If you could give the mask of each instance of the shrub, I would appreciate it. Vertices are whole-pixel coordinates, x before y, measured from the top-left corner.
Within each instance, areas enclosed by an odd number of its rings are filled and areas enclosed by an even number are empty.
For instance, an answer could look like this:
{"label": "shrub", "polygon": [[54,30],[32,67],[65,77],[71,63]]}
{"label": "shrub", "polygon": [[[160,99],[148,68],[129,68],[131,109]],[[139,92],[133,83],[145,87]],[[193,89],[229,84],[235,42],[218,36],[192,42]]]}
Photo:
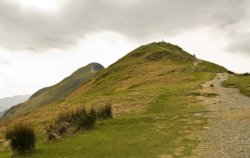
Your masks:
{"label": "shrub", "polygon": [[97,119],[97,113],[95,109],[91,108],[88,112],[85,108],[81,108],[76,110],[60,114],[56,120],[48,126],[47,130],[47,135],[49,140],[58,140],[62,138],[64,134],[65,135],[71,135],[81,130],[85,130],[91,128],[96,125],[95,124]]}
{"label": "shrub", "polygon": [[[87,114],[86,109],[80,109],[76,110],[75,112],[73,112],[71,117],[73,117],[75,118],[71,121],[76,121],[75,124],[76,127],[77,125],[78,130],[85,129],[86,129],[86,127],[88,123],[87,118]],[[74,122],[71,123],[74,124]]]}
{"label": "shrub", "polygon": [[55,129],[57,129],[55,124],[53,123],[52,123],[47,127],[46,131],[48,140],[57,140],[61,139],[61,134],[59,134],[59,131]]}
{"label": "shrub", "polygon": [[97,110],[93,108],[87,111],[85,108],[80,108],[76,110],[64,113],[59,114],[58,118],[52,123],[48,126],[46,130],[47,132],[48,140],[60,140],[65,135],[71,135],[76,133],[81,130],[86,130],[95,126],[97,119],[107,119],[112,118],[112,109],[111,105],[107,104],[109,105],[102,106]]}
{"label": "shrub", "polygon": [[27,125],[27,124],[19,123],[21,124],[17,124],[10,128],[7,128],[5,138],[10,141],[10,146],[16,155],[17,154],[24,154],[32,152],[35,148],[35,136],[34,129]]}
{"label": "shrub", "polygon": [[242,74],[240,75],[242,76],[250,76],[250,73],[244,73]]}
{"label": "shrub", "polygon": [[92,108],[88,114],[87,112],[87,119],[86,117],[87,123],[85,128],[88,128],[86,129],[93,127],[94,126],[97,119],[97,114],[96,110]]}
{"label": "shrub", "polygon": [[113,117],[112,110],[112,106],[110,104],[106,104],[108,105],[102,106],[100,107],[98,111],[98,119],[109,119]]}

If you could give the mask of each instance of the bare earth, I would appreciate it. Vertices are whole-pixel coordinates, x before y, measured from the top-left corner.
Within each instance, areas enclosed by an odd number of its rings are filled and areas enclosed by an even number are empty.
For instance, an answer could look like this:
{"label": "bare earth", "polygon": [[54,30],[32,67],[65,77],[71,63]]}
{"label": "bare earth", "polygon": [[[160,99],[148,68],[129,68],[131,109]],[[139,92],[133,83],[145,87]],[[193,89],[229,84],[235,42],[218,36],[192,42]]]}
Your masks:
{"label": "bare earth", "polygon": [[208,126],[204,128],[204,130],[200,137],[200,143],[195,151],[191,157],[194,158],[250,158],[250,97],[245,96],[239,93],[239,90],[234,88],[225,88],[220,84],[224,81],[228,79],[228,75],[219,73],[215,79],[203,85],[203,93],[215,93],[219,95],[216,97],[200,97],[201,100],[205,102],[208,106],[208,111],[200,115],[208,117]]}

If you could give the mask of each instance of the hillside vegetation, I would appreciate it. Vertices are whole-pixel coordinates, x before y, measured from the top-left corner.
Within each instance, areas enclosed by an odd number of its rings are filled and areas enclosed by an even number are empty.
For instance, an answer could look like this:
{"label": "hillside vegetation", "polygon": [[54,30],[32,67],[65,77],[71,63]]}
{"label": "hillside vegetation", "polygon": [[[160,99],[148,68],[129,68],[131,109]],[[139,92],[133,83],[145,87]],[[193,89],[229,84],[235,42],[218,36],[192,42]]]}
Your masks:
{"label": "hillside vegetation", "polygon": [[[215,76],[215,72],[226,72],[226,69],[215,64],[198,59],[184,51],[177,46],[163,42],[158,43],[153,43],[139,47],[106,69],[99,72],[89,81],[76,90],[63,101],[44,106],[24,115],[4,123],[9,124],[20,121],[27,121],[35,125],[39,141],[36,152],[30,156],[25,157],[40,158],[48,157],[53,158],[65,158],[98,157],[108,158],[112,157],[123,158],[146,157],[144,158],[159,157],[184,157],[190,155],[192,151],[198,143],[197,139],[199,131],[206,125],[206,118],[195,114],[205,112],[205,107],[196,99],[197,91],[201,88],[201,84],[211,79]],[[107,104],[111,104],[113,109],[114,119],[99,122],[95,128],[88,131],[84,131],[72,137],[65,138],[65,140],[56,142],[47,142],[44,127],[53,120],[61,113],[73,109],[81,107],[92,107],[101,106]],[[11,154],[6,150],[0,157],[7,157]]]}
{"label": "hillside vegetation", "polygon": [[101,65],[97,63],[92,63],[80,69],[79,69],[71,75],[63,80],[57,84],[50,87],[47,87],[40,90],[33,94],[28,101],[13,107],[3,116],[3,119],[15,118],[16,116],[29,112],[34,109],[38,108],[44,105],[50,104],[54,102],[59,101],[63,99],[74,91],[81,85],[86,82],[92,77],[93,77],[95,73],[105,68]]}
{"label": "hillside vegetation", "polygon": [[248,74],[243,75],[239,75],[233,74],[235,75],[230,75],[229,79],[227,81],[223,82],[223,85],[227,87],[235,87],[239,89],[241,90],[239,91],[245,95],[250,96],[250,75]]}

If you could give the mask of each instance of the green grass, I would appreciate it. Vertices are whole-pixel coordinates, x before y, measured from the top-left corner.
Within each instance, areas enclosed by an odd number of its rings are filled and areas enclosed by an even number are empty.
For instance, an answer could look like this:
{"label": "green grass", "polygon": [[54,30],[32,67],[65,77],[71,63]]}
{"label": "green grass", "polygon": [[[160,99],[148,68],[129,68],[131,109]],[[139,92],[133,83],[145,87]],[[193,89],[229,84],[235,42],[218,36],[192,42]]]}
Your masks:
{"label": "green grass", "polygon": [[[173,155],[175,157],[182,157],[190,155],[198,142],[194,134],[199,132],[206,123],[206,119],[202,117],[195,117],[194,114],[204,110],[206,108],[191,98],[186,98],[190,91],[198,88],[201,83],[213,77],[212,73],[196,73],[194,74],[184,74],[193,77],[192,79],[185,83],[177,85],[175,84],[159,88],[152,89],[151,92],[156,93],[158,97],[153,101],[150,104],[143,113],[126,115],[106,121],[99,122],[98,126],[90,131],[84,132],[72,137],[69,137],[62,141],[56,142],[41,142],[37,145],[37,149],[35,153],[29,156],[24,156],[22,157],[42,158],[46,157],[55,158],[80,158],[84,157],[99,158],[99,157],[108,158],[112,157],[117,158],[130,158],[142,157],[149,158],[167,154]],[[8,157],[10,153],[1,153],[0,157]]]}
{"label": "green grass", "polygon": [[223,85],[226,87],[234,87],[239,88],[241,93],[245,95],[250,96],[250,75],[245,76],[241,75],[230,75],[230,78],[226,81],[223,82]]}

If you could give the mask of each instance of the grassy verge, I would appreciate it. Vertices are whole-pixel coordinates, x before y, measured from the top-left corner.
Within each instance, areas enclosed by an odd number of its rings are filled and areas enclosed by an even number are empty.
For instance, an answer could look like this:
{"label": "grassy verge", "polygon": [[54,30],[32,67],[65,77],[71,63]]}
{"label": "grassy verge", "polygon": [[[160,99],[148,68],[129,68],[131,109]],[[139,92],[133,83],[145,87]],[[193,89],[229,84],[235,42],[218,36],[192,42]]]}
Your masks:
{"label": "grassy verge", "polygon": [[[171,84],[146,90],[152,93],[157,94],[157,96],[146,108],[142,113],[122,115],[113,119],[104,121],[99,123],[96,128],[78,134],[72,137],[67,138],[62,141],[52,142],[39,142],[35,153],[31,155],[22,157],[42,158],[46,157],[55,158],[80,158],[84,157],[99,158],[99,157],[108,158],[112,157],[116,158],[128,158],[143,157],[145,158],[171,156],[175,158],[189,156],[198,143],[197,139],[197,135],[202,128],[206,123],[206,118],[202,117],[198,117],[193,114],[204,111],[205,107],[195,100],[194,96],[190,96],[190,91],[198,89],[202,83],[211,79],[214,75],[211,73],[203,73],[187,73],[183,76],[189,76],[189,79],[182,83],[176,84]],[[10,152],[0,154],[1,158],[10,157]]]}
{"label": "grassy verge", "polygon": [[245,95],[250,96],[250,75],[245,75],[247,76],[241,75],[230,75],[230,78],[226,81],[223,82],[223,86],[228,87],[234,87],[239,88],[241,93]]}

